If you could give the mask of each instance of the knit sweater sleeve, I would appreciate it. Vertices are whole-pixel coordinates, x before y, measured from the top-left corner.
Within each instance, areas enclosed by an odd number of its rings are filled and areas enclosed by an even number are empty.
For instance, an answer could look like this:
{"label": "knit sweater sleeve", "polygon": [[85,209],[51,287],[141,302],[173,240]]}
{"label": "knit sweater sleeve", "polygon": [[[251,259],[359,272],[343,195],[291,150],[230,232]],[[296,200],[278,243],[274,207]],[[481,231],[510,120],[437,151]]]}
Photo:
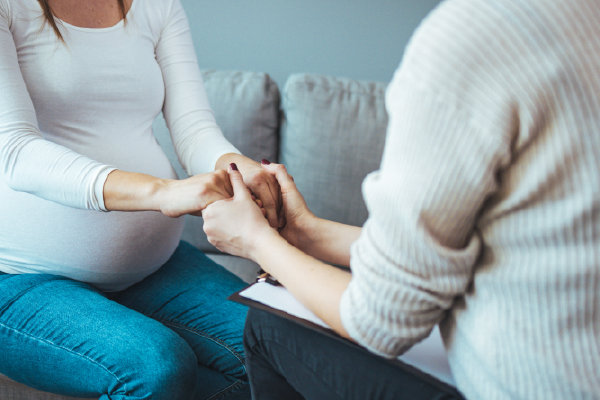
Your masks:
{"label": "knit sweater sleeve", "polygon": [[494,168],[497,163],[499,143],[479,133],[474,123],[434,94],[418,87],[399,73],[389,88],[386,101],[390,118],[386,145],[381,169],[369,175],[363,183],[363,192],[369,211],[369,217],[360,237],[351,248],[352,281],[342,297],[341,314],[343,325],[353,339],[373,352],[385,356],[398,356],[418,341],[426,337],[451,306],[455,297],[465,291],[471,279],[473,267],[483,245],[474,227],[477,214],[485,200],[496,188]]}
{"label": "knit sweater sleeve", "polygon": [[[484,244],[477,228],[478,218],[487,200],[500,191],[499,175],[511,162],[512,143],[518,126],[518,118],[512,92],[503,88],[515,87],[510,74],[503,73],[517,56],[505,51],[507,39],[490,33],[485,24],[465,10],[465,4],[474,0],[442,2],[424,21],[411,39],[401,64],[388,88],[386,102],[389,119],[385,148],[380,170],[366,177],[362,191],[370,214],[361,235],[351,248],[352,279],[341,300],[340,312],[343,325],[353,339],[371,351],[384,356],[398,356],[426,336],[452,306],[456,298],[467,291],[472,280],[474,268]],[[480,41],[486,43],[497,56],[495,60],[474,57],[480,50]],[[501,13],[490,13],[488,24],[506,24]],[[464,27],[472,27],[467,34]]]}
{"label": "knit sweater sleeve", "polygon": [[[466,291],[472,279],[473,269],[482,248],[482,241],[476,229],[477,218],[486,200],[498,190],[497,176],[500,170],[510,162],[510,107],[498,106],[494,100],[478,98],[476,87],[469,85],[468,77],[484,76],[485,71],[477,66],[460,67],[461,52],[472,50],[455,41],[453,51],[444,54],[427,47],[450,45],[440,38],[425,40],[427,32],[422,32],[414,41],[388,89],[386,103],[390,120],[381,168],[367,177],[363,185],[363,193],[369,212],[369,218],[360,237],[351,249],[352,280],[341,301],[342,322],[352,338],[375,353],[386,356],[397,356],[425,337],[451,307],[455,298]],[[461,81],[466,83],[455,91],[453,85]]]}
{"label": "knit sweater sleeve", "polygon": [[156,56],[161,69],[165,85],[165,100],[163,112],[179,160],[188,174],[192,175],[213,171],[218,158],[227,153],[240,153],[223,135],[217,124],[208,100],[202,77],[199,69],[187,18],[179,0],[173,0],[167,13],[159,41],[156,47]]}
{"label": "knit sweater sleeve", "polygon": [[105,211],[103,196],[103,185],[108,174],[116,168],[90,159],[67,148],[44,139],[38,127],[35,110],[19,67],[16,49],[10,29],[11,23],[8,2],[1,0],[0,5],[0,172],[2,179],[11,189],[29,193],[44,199],[75,208],[98,210]]}

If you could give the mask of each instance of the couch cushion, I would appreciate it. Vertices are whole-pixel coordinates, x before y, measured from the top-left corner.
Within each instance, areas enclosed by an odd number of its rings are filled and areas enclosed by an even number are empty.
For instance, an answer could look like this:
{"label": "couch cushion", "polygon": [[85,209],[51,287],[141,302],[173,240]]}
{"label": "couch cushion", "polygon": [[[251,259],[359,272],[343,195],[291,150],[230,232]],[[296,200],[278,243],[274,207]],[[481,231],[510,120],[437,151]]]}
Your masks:
{"label": "couch cushion", "polygon": [[379,168],[384,145],[387,125],[387,115],[384,102],[386,84],[306,74],[296,74],[289,77],[283,92],[283,107],[285,119],[282,129],[280,151],[280,161],[285,164],[311,209],[317,216],[343,223],[360,226],[366,221],[367,211],[361,194],[361,184],[367,174]]}
{"label": "couch cushion", "polygon": [[11,380],[4,375],[0,374],[0,399],[3,400],[85,400],[82,398],[77,398],[62,396],[36,390]]}
{"label": "couch cushion", "polygon": [[[209,101],[214,112],[217,123],[221,128],[226,138],[245,155],[252,159],[259,161],[264,158],[271,160],[278,160],[278,140],[280,105],[280,96],[278,87],[275,83],[267,74],[261,73],[230,71],[216,71],[212,70],[202,72]],[[180,164],[175,153],[165,122],[161,114],[154,123],[153,128],[156,137],[181,179],[187,177]],[[184,230],[183,239],[189,242],[204,251],[211,252],[218,252],[213,246],[209,244],[202,230],[202,218],[187,216]]]}
{"label": "couch cushion", "polygon": [[225,254],[208,254],[208,257],[239,277],[247,283],[252,283],[256,282],[257,276],[260,269],[259,265],[250,260]]}

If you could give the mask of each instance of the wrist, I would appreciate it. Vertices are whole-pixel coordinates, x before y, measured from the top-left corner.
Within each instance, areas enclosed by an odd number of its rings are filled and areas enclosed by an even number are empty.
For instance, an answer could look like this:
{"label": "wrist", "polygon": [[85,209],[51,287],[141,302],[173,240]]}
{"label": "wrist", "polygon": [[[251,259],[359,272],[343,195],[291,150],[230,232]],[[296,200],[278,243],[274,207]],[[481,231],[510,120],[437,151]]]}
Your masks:
{"label": "wrist", "polygon": [[315,241],[319,241],[318,236],[320,223],[322,220],[311,213],[298,219],[298,221],[292,229],[291,235],[289,235],[288,242],[304,252],[306,252],[313,247]]}
{"label": "wrist", "polygon": [[156,179],[149,183],[147,188],[151,206],[153,211],[157,211],[164,212],[165,208],[169,202],[168,197],[169,185],[171,180],[167,179]]}
{"label": "wrist", "polygon": [[220,156],[215,165],[215,170],[220,170],[218,169],[227,170],[230,163],[234,163],[238,164],[242,164],[246,161],[246,157],[243,156],[237,153],[227,153],[221,156]]}
{"label": "wrist", "polygon": [[248,258],[260,265],[262,265],[264,257],[268,257],[269,248],[270,250],[279,243],[283,243],[288,244],[286,240],[282,237],[279,234],[276,230],[268,226],[255,234],[252,246],[249,250]]}

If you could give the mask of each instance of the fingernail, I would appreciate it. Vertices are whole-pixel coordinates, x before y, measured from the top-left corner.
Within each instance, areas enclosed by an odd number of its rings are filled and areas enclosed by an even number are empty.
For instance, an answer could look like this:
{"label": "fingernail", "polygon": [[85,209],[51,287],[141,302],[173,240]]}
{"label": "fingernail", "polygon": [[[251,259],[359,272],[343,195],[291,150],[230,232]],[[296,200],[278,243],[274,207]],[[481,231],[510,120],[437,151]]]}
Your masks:
{"label": "fingernail", "polygon": [[230,166],[231,169],[235,171],[238,171],[237,165],[235,163],[231,163]]}
{"label": "fingernail", "polygon": [[270,165],[271,163],[270,161],[266,159],[262,159],[261,163],[264,165]]}

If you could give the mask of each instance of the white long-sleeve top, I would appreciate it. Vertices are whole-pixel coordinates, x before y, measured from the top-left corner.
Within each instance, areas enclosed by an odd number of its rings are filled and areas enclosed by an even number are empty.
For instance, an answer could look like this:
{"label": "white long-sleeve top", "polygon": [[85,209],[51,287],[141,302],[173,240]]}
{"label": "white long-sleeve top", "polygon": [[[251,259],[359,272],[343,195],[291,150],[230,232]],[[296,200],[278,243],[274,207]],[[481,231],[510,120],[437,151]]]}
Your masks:
{"label": "white long-sleeve top", "polygon": [[171,219],[157,212],[96,212],[104,210],[103,185],[109,173],[115,169],[149,174],[157,177],[177,179],[175,172],[152,134],[152,122],[162,109],[181,163],[190,175],[212,171],[218,158],[225,153],[238,152],[223,136],[216,123],[206,96],[185,14],[178,0],[133,1],[126,20],[110,28],[94,29],[77,27],[58,20],[58,26],[66,42],[61,45],[49,24],[44,24],[38,0],[0,0],[0,271],[11,273],[52,273],[91,283],[104,290],[120,290],[142,279],[160,267],[172,254],[181,236],[183,219]]}
{"label": "white long-sleeve top", "polygon": [[456,384],[469,400],[600,399],[600,3],[596,0],[447,0],[431,13],[417,30],[388,89],[386,101],[390,119],[385,150],[380,170],[368,176],[362,188],[370,214],[359,240],[352,246],[352,281],[342,297],[340,318],[350,335],[369,350],[385,356],[395,357],[424,337],[439,322]]}

